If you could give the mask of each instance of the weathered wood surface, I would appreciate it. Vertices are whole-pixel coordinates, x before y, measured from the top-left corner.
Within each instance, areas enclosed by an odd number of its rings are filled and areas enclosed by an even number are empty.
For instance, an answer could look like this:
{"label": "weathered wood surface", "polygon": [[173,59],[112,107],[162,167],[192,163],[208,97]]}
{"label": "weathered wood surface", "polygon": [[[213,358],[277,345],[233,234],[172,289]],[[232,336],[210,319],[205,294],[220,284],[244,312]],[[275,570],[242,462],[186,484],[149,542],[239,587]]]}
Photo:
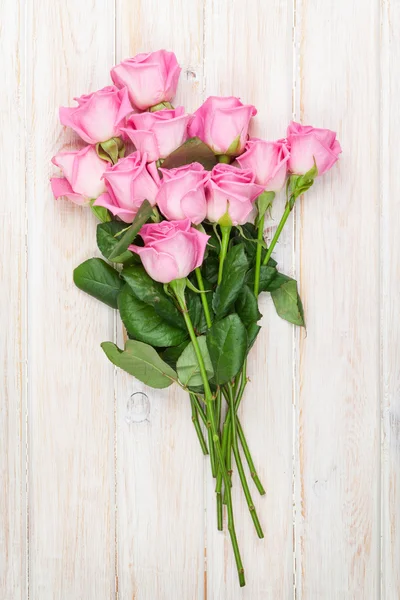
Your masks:
{"label": "weathered wood surface", "polygon": [[[3,82],[1,98],[1,202],[0,395],[0,597],[6,600],[208,599],[394,600],[400,596],[400,361],[399,343],[400,275],[398,181],[400,14],[399,0],[292,0],[147,0],[34,0],[30,2],[1,2],[0,48]],[[253,133],[271,138],[282,137],[292,116],[305,123],[336,129],[344,150],[340,163],[299,204],[275,253],[282,269],[298,278],[306,312],[307,332],[296,331],[277,317],[269,297],[262,298],[263,332],[251,354],[249,373],[251,380],[241,414],[267,496],[253,494],[266,539],[257,540],[241,493],[234,491],[237,526],[248,586],[239,590],[228,537],[216,531],[213,484],[190,423],[190,408],[184,394],[175,389],[159,392],[145,388],[107,363],[98,344],[106,339],[122,341],[122,329],[113,312],[77,290],[72,283],[72,269],[95,252],[95,219],[87,211],[52,199],[48,178],[55,171],[49,161],[58,150],[74,147],[78,139],[58,125],[58,105],[69,105],[73,97],[107,84],[109,67],[126,56],[162,47],[175,50],[183,70],[177,100],[193,111],[209,94],[234,94],[258,107]],[[266,232],[270,237],[284,205],[279,197]]]}

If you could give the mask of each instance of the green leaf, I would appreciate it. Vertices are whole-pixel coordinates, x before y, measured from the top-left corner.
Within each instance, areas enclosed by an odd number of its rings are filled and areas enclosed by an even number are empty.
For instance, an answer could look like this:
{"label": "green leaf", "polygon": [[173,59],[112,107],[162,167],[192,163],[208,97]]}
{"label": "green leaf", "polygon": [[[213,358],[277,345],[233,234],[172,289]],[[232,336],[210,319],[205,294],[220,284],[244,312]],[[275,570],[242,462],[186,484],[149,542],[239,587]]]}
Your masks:
{"label": "green leaf", "polygon": [[248,341],[246,329],[244,325],[237,314],[232,314],[212,325],[207,335],[207,344],[214,370],[214,380],[217,384],[221,385],[229,381],[236,376],[242,367],[247,353]]}
{"label": "green leaf", "polygon": [[285,283],[292,280],[293,279],[284,274],[277,271],[276,272],[273,278],[266,282],[265,291],[272,292],[276,290],[282,286]]}
{"label": "green leaf", "polygon": [[258,305],[257,300],[252,290],[245,284],[240,291],[237,299],[235,305],[235,309],[241,320],[247,328],[252,324],[257,322],[262,316],[258,309]]}
{"label": "green leaf", "polygon": [[161,353],[161,358],[168,364],[173,368],[176,369],[176,365],[177,361],[186,347],[187,347],[190,342],[189,340],[185,340],[185,341],[178,345],[179,346],[170,347],[165,350]]}
{"label": "green leaf", "polygon": [[217,288],[213,298],[213,309],[217,318],[221,318],[226,315],[236,300],[242,287],[243,287],[248,266],[248,262],[244,248],[244,246],[239,244],[231,248],[228,253],[224,263],[224,271],[222,280],[220,284]]}
{"label": "green leaf", "polygon": [[[198,363],[193,344],[191,341],[182,353],[177,362],[177,370],[180,381],[186,386],[193,387],[202,386],[203,383]],[[212,379],[214,373],[206,341],[206,336],[200,336],[197,339],[203,358],[208,379]]]}
{"label": "green leaf", "polygon": [[212,285],[216,284],[218,279],[219,261],[218,256],[211,254],[209,254],[203,262],[202,266],[202,270],[203,278],[207,279]]}
{"label": "green leaf", "polygon": [[173,369],[165,362],[161,359],[155,350],[150,346],[137,340],[128,340],[125,345],[125,351],[120,350],[115,344],[109,342],[105,342],[100,345],[108,358],[112,363],[135,377],[140,381],[151,387],[159,389],[165,388],[169,386],[177,379],[177,375]]}
{"label": "green leaf", "polygon": [[[126,229],[126,224],[120,221],[110,221],[108,222],[103,222],[97,226],[96,238],[98,247],[105,258],[109,259],[109,258],[118,242],[117,238],[115,238],[115,235],[120,233],[124,229]],[[114,263],[123,263],[132,260],[136,255],[127,250],[126,251],[112,259]]]}
{"label": "green leaf", "polygon": [[203,142],[199,138],[195,137],[189,139],[182,145],[169,155],[164,161],[162,167],[167,169],[176,168],[190,163],[197,162],[203,165],[205,169],[210,170],[217,164],[217,160],[211,149]]}
{"label": "green leaf", "polygon": [[254,344],[259,333],[261,329],[261,326],[257,325],[256,323],[252,323],[247,329],[248,341],[248,353]]}
{"label": "green leaf", "polygon": [[[271,291],[270,286],[277,274],[277,271],[275,267],[268,266],[263,264],[260,269],[260,280],[259,291]],[[255,267],[253,267],[246,275],[246,284],[252,289],[254,289]]]}
{"label": "green leaf", "polygon": [[299,326],[305,326],[303,308],[297,288],[297,282],[292,279],[284,283],[277,289],[271,292],[271,295],[277,312],[279,316],[289,322]]}
{"label": "green leaf", "polygon": [[[257,236],[258,234],[257,229],[252,223],[247,223],[241,227],[242,233],[236,228],[237,234],[234,238],[234,243],[243,244],[245,248],[247,257],[248,257],[251,266],[254,265],[256,253],[257,245]],[[268,266],[276,266],[277,262],[271,257],[268,262]],[[263,259],[267,251],[263,248],[262,253],[262,259]],[[244,233],[245,237],[242,237]]]}
{"label": "green leaf", "polygon": [[152,215],[153,211],[151,204],[145,199],[135,217],[133,222],[129,228],[122,234],[110,255],[108,260],[114,260],[114,258],[122,255],[127,250],[128,246],[132,243],[142,227]]}
{"label": "green leaf", "polygon": [[111,221],[111,217],[109,212],[105,207],[99,206],[94,206],[93,204],[95,200],[96,199],[91,199],[90,202],[90,206],[92,211],[97,218],[103,223],[109,222]]}
{"label": "green leaf", "polygon": [[78,288],[110,306],[117,309],[117,300],[120,293],[124,286],[124,282],[120,278],[118,271],[117,271],[103,260],[99,258],[91,258],[80,265],[73,271],[73,279],[75,284]]}
{"label": "green leaf", "polygon": [[176,346],[183,342],[187,337],[187,333],[181,329],[173,326],[168,323],[157,313],[153,307],[140,300],[134,296],[127,285],[120,294],[118,300],[118,307],[120,311],[121,318],[129,334],[136,339],[157,347],[163,347]]}
{"label": "green leaf", "polygon": [[141,265],[131,265],[124,268],[120,276],[125,280],[134,296],[139,300],[153,307],[155,311],[161,318],[172,326],[177,327],[186,331],[185,321],[181,313],[177,308],[172,300],[164,291],[163,284],[154,281],[147,273]]}

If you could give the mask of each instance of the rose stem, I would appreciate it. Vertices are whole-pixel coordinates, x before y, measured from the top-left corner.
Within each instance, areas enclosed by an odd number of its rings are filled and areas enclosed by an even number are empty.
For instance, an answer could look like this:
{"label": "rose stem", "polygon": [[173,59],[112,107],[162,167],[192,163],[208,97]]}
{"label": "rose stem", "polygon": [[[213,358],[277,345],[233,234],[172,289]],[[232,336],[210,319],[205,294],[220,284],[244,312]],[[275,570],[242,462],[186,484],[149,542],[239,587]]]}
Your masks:
{"label": "rose stem", "polygon": [[196,268],[196,271],[195,269],[198,284],[199,288],[202,293],[200,294],[202,302],[205,317],[208,329],[212,326],[212,323],[209,308],[208,301],[206,297],[206,293],[205,291],[204,284],[200,268]]}
{"label": "rose stem", "polygon": [[[246,500],[255,528],[260,539],[264,537],[264,535],[259,521],[248,485],[239,451],[236,427],[236,419],[231,417],[232,443],[233,452],[239,475]],[[231,383],[228,383],[228,395],[230,408],[233,414],[235,413],[235,401],[233,396]]]}
{"label": "rose stem", "polygon": [[292,209],[291,208],[292,203],[290,199],[286,204],[284,213],[283,214],[274,235],[267,252],[262,265],[267,265],[268,262],[271,256],[275,246],[278,240],[284,226]]}
{"label": "rose stem", "polygon": [[[195,268],[196,275],[199,288],[202,293],[200,294],[202,303],[207,325],[208,328],[210,328],[212,324],[209,309],[208,303],[205,292],[204,284],[200,268]],[[210,455],[211,465],[213,477],[216,477],[217,471],[217,467],[215,457],[215,453],[212,441],[210,428],[208,431],[208,435],[210,451]]]}
{"label": "rose stem", "polygon": [[262,247],[261,243],[263,240],[264,225],[265,221],[265,216],[263,215],[259,218],[258,229],[258,239],[257,237],[258,242],[256,250],[255,276],[254,283],[254,293],[257,299],[259,293],[260,275],[261,267]]}
{"label": "rose stem", "polygon": [[198,418],[198,413],[194,399],[194,394],[190,394],[190,398],[192,411],[192,421],[194,425],[199,441],[203,454],[206,455],[208,454],[208,450],[200,425]]}
{"label": "rose stem", "polygon": [[223,269],[224,263],[228,249],[230,234],[231,230],[231,226],[224,226],[220,226],[222,236],[222,240],[220,253],[219,258],[218,286],[222,282]]}
{"label": "rose stem", "polygon": [[[244,432],[237,414],[236,415],[236,423],[237,431],[253,481],[260,495],[264,495],[266,492],[259,478],[246,440]],[[229,408],[228,411],[223,428],[222,439],[222,445],[226,462],[228,460],[226,452],[229,444],[228,434],[230,430],[231,415],[231,411]],[[238,408],[242,399],[245,387],[247,383],[246,366],[245,364],[240,375],[242,375],[239,390],[236,397],[235,404],[235,412],[237,413]],[[222,478],[217,476],[216,490],[217,494],[222,482]],[[226,390],[222,389],[224,395],[229,404],[229,399]]]}
{"label": "rose stem", "polygon": [[188,332],[191,339],[198,363],[200,372],[203,382],[205,394],[207,421],[207,427],[211,429],[212,437],[216,454],[219,462],[219,466],[221,471],[227,492],[228,528],[230,535],[232,544],[238,573],[239,581],[241,587],[245,585],[244,571],[241,559],[234,523],[231,493],[230,492],[230,481],[226,470],[219,437],[217,433],[213,407],[212,406],[213,401],[212,394],[209,384],[203,358],[186,304],[184,294],[175,293],[178,302],[182,311]]}

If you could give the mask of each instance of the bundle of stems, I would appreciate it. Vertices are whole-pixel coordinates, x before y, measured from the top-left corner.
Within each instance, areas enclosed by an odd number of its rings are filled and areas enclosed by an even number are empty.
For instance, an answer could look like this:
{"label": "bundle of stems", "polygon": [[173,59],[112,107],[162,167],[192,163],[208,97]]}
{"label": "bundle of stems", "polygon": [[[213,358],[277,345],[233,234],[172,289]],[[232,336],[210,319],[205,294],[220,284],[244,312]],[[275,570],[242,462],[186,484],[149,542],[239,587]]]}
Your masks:
{"label": "bundle of stems", "polygon": [[[246,359],[241,370],[234,379],[212,391],[209,383],[204,360],[188,310],[185,295],[185,284],[179,285],[178,280],[172,287],[180,309],[184,317],[188,332],[194,348],[204,388],[204,394],[190,392],[192,419],[203,455],[209,455],[212,475],[215,479],[216,505],[216,521],[218,530],[223,531],[223,505],[227,510],[227,525],[231,540],[237,568],[240,586],[245,586],[245,576],[235,528],[231,491],[233,466],[234,461],[250,514],[259,539],[264,537],[247,479],[243,463],[243,457],[247,464],[253,483],[261,496],[266,493],[258,475],[238,413],[248,380]],[[263,260],[262,249],[265,245],[264,238],[264,215],[260,215],[258,221],[258,242],[257,246],[254,285],[254,293],[257,299],[259,292],[261,264],[266,266],[294,204],[291,198],[286,204],[285,211]],[[232,227],[228,226],[220,226],[221,234],[219,260],[218,285],[222,281],[224,270],[224,262],[228,251]],[[211,317],[204,284],[200,269],[196,269],[197,282],[201,297],[204,314],[208,329],[212,326]],[[206,442],[201,423],[207,435]],[[222,423],[223,412],[225,416]]]}

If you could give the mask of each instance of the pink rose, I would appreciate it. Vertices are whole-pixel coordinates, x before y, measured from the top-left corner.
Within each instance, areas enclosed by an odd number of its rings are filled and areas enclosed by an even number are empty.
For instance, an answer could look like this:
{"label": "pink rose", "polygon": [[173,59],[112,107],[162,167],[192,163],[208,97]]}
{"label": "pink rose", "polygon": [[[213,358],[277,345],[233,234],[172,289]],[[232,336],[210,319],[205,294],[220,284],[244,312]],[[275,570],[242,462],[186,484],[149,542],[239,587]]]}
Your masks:
{"label": "pink rose", "polygon": [[51,178],[51,185],[54,196],[57,198],[65,196],[71,201],[77,204],[84,204],[97,197],[105,191],[105,184],[102,177],[108,163],[100,159],[93,146],[88,146],[79,151],[61,152],[52,158],[52,162],[62,170],[64,177],[55,177]]}
{"label": "pink rose", "polygon": [[230,220],[233,225],[241,225],[246,223],[253,207],[253,203],[256,199],[264,190],[263,186],[259,185],[255,183],[255,177],[252,171],[248,169],[240,169],[232,165],[222,164],[217,164],[212,170],[210,180],[206,183],[207,205],[207,218],[212,222],[218,222],[228,213]]}
{"label": "pink rose", "polygon": [[111,69],[111,76],[114,83],[119,87],[126,86],[129,92],[129,96],[134,106],[141,110],[146,110],[150,107],[154,106],[163,102],[170,102],[175,95],[178,81],[181,69],[178,64],[175,54],[164,50],[160,50],[155,52],[146,54],[145,53],[139,54],[132,58],[126,59]]}
{"label": "pink rose", "polygon": [[78,107],[60,107],[59,113],[61,123],[74,129],[80,136],[84,140],[89,144],[93,144],[106,141],[110,139],[121,135],[121,128],[124,124],[126,116],[133,111],[126,88],[120,89],[114,86],[107,86],[98,91],[88,95],[84,95],[75,99],[78,103]]}
{"label": "pink rose", "polygon": [[163,283],[168,283],[176,279],[184,278],[191,272],[202,264],[206,246],[209,236],[191,227],[190,219],[175,221],[163,221],[159,223],[147,224],[141,228],[140,234],[146,246],[142,247],[133,245],[129,246],[130,250],[139,254],[144,267],[149,275],[156,281]]}
{"label": "pink rose", "polygon": [[280,140],[276,142],[270,142],[255,138],[250,138],[246,144],[245,151],[237,160],[240,165],[243,169],[249,169],[254,173],[256,183],[263,186],[266,191],[277,192],[281,190],[285,182],[287,173],[287,165],[289,158],[289,152],[285,143]]}
{"label": "pink rose", "polygon": [[248,136],[248,130],[251,117],[257,113],[256,108],[251,105],[243,105],[237,97],[220,97],[210,96],[194,114],[192,120],[189,125],[188,131],[190,137],[198,137],[212,149],[216,155],[227,154],[236,156],[242,153]]}
{"label": "pink rose", "polygon": [[304,174],[313,167],[315,160],[318,171],[318,175],[322,175],[331,168],[338,159],[339,154],[342,152],[340,144],[336,138],[336,133],[328,129],[320,129],[309,126],[304,126],[295,122],[291,122],[288,127],[287,132],[287,143],[290,151],[289,168],[291,172],[299,175]]}
{"label": "pink rose", "polygon": [[190,219],[193,224],[200,224],[206,216],[207,209],[205,193],[205,184],[209,177],[209,174],[200,163],[193,163],[178,168],[170,169],[161,169],[163,176],[161,185],[156,198],[156,202],[162,213],[168,219]]}
{"label": "pink rose", "polygon": [[178,107],[171,110],[166,109],[151,113],[151,112],[132,114],[127,121],[127,127],[123,130],[129,137],[139,152],[146,152],[148,161],[151,162],[156,161],[161,158],[165,158],[173,151],[185,142],[187,138],[187,126],[190,116],[185,114],[184,107]]}
{"label": "pink rose", "polygon": [[154,163],[150,165],[146,165],[146,154],[142,155],[138,152],[134,152],[125,158],[121,159],[114,165],[109,164],[104,173],[103,177],[106,183],[107,192],[98,197],[94,204],[96,206],[102,206],[108,209],[113,214],[118,216],[122,220],[128,223],[132,222],[143,201],[147,199],[154,207],[159,185],[159,178]]}

